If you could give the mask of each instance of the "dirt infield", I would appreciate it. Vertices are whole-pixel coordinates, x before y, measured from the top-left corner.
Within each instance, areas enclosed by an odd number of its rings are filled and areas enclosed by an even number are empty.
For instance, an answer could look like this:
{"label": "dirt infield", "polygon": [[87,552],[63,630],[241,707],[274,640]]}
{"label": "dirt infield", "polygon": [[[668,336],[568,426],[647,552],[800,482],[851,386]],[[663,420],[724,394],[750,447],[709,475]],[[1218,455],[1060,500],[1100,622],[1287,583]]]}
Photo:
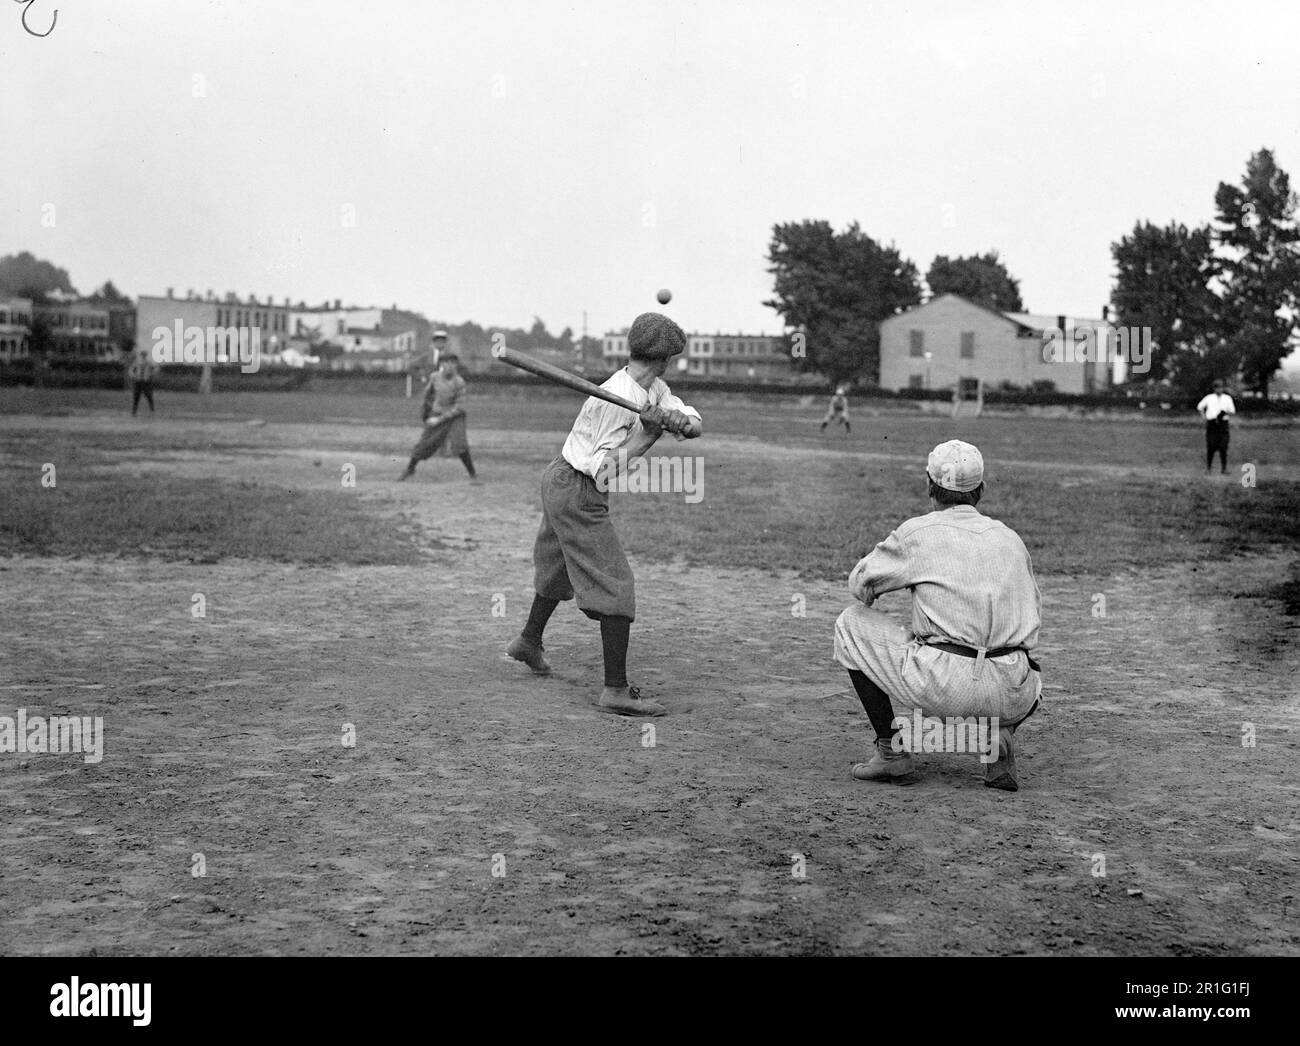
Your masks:
{"label": "dirt infield", "polygon": [[[857,784],[847,771],[865,753],[870,727],[830,655],[832,622],[848,600],[842,581],[779,572],[636,559],[639,613],[628,664],[634,681],[672,710],[653,723],[602,716],[592,708],[601,665],[597,629],[570,606],[560,608],[546,637],[556,674],[540,681],[502,656],[531,599],[530,540],[537,522],[536,456],[559,445],[556,433],[470,427],[486,482],[471,487],[456,461],[432,463],[401,487],[392,484],[410,433],[357,426],[347,453],[325,426],[278,426],[276,453],[236,446],[247,419],[211,419],[212,451],[113,455],[113,468],[137,476],[248,478],[270,489],[337,490],[342,466],[356,466],[359,497],[376,524],[416,521],[429,562],[404,566],[306,566],[239,557],[208,563],[147,556],[0,558],[0,608],[5,624],[0,714],[104,716],[103,762],[71,754],[0,754],[4,889],[0,894],[0,952],[7,954],[1245,954],[1300,954],[1297,832],[1297,620],[1274,593],[1296,558],[1285,549],[1082,576],[1043,573],[1045,708],[1020,734],[1021,793],[987,791],[975,756],[924,756],[920,779],[906,787]],[[122,431],[128,422],[96,417],[23,419],[35,429]],[[752,453],[754,442],[719,436],[712,445],[720,456]],[[818,451],[765,447],[774,457]]]}

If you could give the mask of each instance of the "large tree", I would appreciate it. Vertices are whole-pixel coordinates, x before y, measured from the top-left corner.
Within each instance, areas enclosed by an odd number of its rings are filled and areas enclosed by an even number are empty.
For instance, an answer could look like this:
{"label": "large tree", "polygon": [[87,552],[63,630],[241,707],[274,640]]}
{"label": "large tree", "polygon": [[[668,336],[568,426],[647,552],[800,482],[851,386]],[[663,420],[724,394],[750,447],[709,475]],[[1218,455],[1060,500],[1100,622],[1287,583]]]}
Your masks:
{"label": "large tree", "polygon": [[0,292],[27,298],[42,304],[49,293],[56,290],[76,294],[67,271],[35,257],[29,252],[24,251],[16,255],[10,255],[0,259]]}
{"label": "large tree", "polygon": [[1218,301],[1210,286],[1218,271],[1210,227],[1189,228],[1173,221],[1162,229],[1149,222],[1138,222],[1131,233],[1110,246],[1118,276],[1110,299],[1121,327],[1149,328],[1154,346],[1151,369],[1143,378],[1152,381],[1200,371],[1179,358],[1187,355],[1204,356],[1215,323]]}
{"label": "large tree", "polygon": [[1221,182],[1215,196],[1218,240],[1222,248],[1222,300],[1220,338],[1233,349],[1246,383],[1265,396],[1269,380],[1292,349],[1297,327],[1297,290],[1300,285],[1300,230],[1296,222],[1297,196],[1290,188],[1288,174],[1278,166],[1271,151],[1263,148],[1250,157],[1240,188]]}
{"label": "large tree", "polygon": [[996,251],[990,251],[986,254],[953,258],[936,256],[925,278],[932,295],[955,294],[995,311],[1004,312],[1023,312],[1024,308],[1019,289],[1019,281],[1011,277]]}
{"label": "large tree", "polygon": [[787,326],[798,333],[794,361],[800,369],[817,371],[836,383],[864,376],[875,383],[879,374],[879,322],[921,302],[917,267],[902,257],[894,246],[881,246],[854,223],[841,233],[836,233],[828,222],[820,220],[774,225],[768,256],[769,270],[774,276],[774,298],[763,303],[783,316]]}

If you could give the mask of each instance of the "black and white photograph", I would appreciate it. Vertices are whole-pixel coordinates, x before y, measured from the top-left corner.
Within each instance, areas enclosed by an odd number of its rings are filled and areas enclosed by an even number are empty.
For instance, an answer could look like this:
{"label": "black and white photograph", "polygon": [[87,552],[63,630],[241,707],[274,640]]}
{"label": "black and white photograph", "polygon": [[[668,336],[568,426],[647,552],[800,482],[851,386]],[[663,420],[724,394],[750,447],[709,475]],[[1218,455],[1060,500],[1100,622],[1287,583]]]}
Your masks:
{"label": "black and white photograph", "polygon": [[[1098,1024],[1251,1021],[1250,976],[1210,979],[1204,963],[1300,956],[1300,206],[1300,9],[1293,2],[708,0],[0,1],[0,957],[47,961],[50,1016],[148,1019],[144,994],[111,991],[112,961],[314,957],[1029,959],[1106,958],[1119,986],[1093,1003]],[[1159,977],[1124,976],[1136,960],[1160,960]]]}

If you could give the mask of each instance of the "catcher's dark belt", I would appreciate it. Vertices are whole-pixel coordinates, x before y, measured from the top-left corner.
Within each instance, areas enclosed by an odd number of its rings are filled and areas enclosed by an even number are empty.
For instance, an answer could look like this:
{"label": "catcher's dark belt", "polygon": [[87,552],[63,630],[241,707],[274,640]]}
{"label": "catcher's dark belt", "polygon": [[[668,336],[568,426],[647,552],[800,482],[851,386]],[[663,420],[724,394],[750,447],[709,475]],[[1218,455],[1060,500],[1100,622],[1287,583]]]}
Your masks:
{"label": "catcher's dark belt", "polygon": [[[978,659],[980,654],[979,649],[959,644],[947,642],[929,642],[928,646],[969,658]],[[984,658],[993,658],[1003,656],[1020,651],[1025,652],[1031,670],[1041,672],[1040,666],[1025,648],[1018,646],[1000,647],[984,651]]]}

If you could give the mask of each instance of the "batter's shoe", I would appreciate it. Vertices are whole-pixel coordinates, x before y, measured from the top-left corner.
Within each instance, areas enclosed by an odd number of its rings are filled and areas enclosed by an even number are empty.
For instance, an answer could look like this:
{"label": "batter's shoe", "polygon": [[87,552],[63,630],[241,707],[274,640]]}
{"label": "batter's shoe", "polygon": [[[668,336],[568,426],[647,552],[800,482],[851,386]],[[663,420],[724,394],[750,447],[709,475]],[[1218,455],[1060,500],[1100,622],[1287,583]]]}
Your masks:
{"label": "batter's shoe", "polygon": [[633,686],[622,688],[615,688],[606,686],[602,691],[597,707],[602,711],[620,715],[635,717],[656,717],[666,715],[668,711],[666,707],[652,700],[640,697],[640,688]]}
{"label": "batter's shoe", "polygon": [[878,739],[875,744],[876,751],[871,760],[853,765],[852,774],[855,779],[864,781],[891,780],[911,774],[916,768],[911,752],[894,752],[890,740]]}
{"label": "batter's shoe", "polygon": [[543,655],[543,647],[541,643],[535,643],[520,635],[507,646],[506,651],[511,658],[524,663],[531,669],[534,674],[543,676],[551,674],[552,668]]}
{"label": "batter's shoe", "polygon": [[1015,763],[1013,743],[1013,728],[999,729],[999,756],[996,761],[985,764],[985,786],[1011,792],[1018,791],[1018,782]]}

